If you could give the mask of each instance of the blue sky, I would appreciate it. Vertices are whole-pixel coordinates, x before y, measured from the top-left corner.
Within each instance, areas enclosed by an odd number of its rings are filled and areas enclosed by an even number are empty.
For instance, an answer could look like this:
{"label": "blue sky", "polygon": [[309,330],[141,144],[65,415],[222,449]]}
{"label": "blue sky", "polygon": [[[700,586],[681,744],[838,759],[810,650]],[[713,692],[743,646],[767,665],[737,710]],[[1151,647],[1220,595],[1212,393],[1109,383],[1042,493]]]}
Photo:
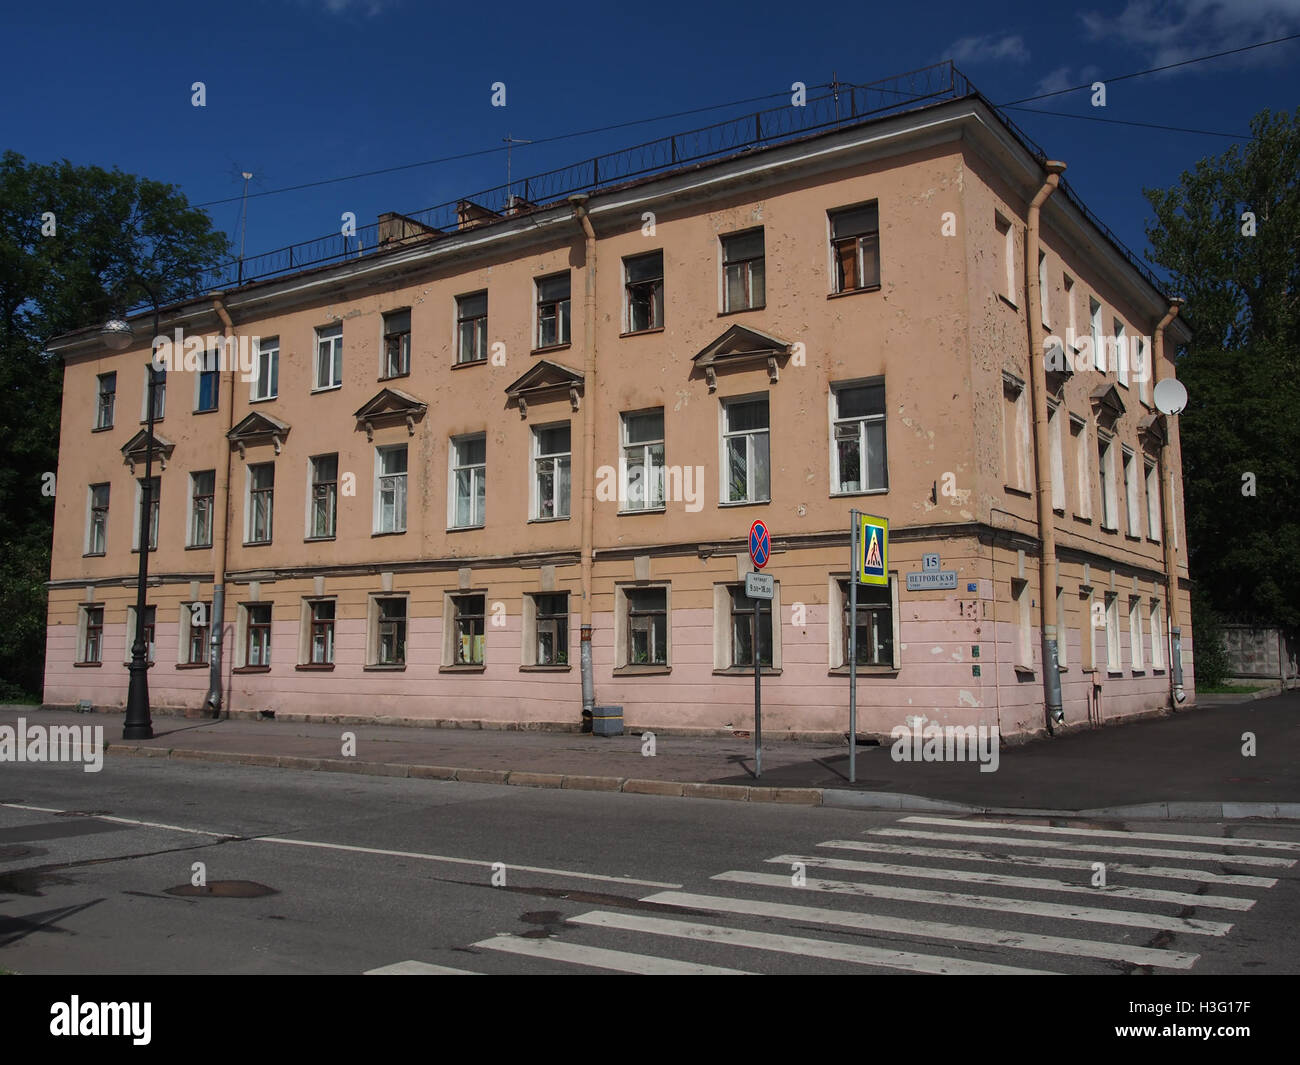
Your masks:
{"label": "blue sky", "polygon": [[[242,170],[251,170],[247,254],[335,232],[345,210],[365,226],[382,210],[416,211],[505,181],[504,137],[541,138],[773,94],[772,100],[514,149],[515,178],[780,102],[794,82],[871,81],[950,57],[991,101],[999,103],[1300,32],[1300,0],[1103,0],[1078,7],[1036,4],[817,5],[757,0],[741,5],[665,2],[622,6],[516,3],[444,5],[408,0],[269,0],[207,4],[45,0],[0,14],[7,61],[0,65],[0,146],[42,162],[60,158],[124,170],[175,184],[196,204],[235,199],[209,207],[215,225],[237,241]],[[1235,143],[1230,138],[1090,121],[1099,117],[1243,134],[1259,109],[1292,110],[1300,100],[1299,40],[1109,85],[1106,108],[1094,108],[1083,90],[1028,104],[1089,119],[1010,112],[1011,117],[1069,169],[1066,176],[1083,199],[1136,251],[1146,250],[1144,186],[1170,186],[1184,168]],[[281,187],[485,149],[493,154],[288,193],[265,195]],[[507,107],[491,107],[492,83],[505,82]],[[205,82],[206,107],[191,106],[191,84]]]}

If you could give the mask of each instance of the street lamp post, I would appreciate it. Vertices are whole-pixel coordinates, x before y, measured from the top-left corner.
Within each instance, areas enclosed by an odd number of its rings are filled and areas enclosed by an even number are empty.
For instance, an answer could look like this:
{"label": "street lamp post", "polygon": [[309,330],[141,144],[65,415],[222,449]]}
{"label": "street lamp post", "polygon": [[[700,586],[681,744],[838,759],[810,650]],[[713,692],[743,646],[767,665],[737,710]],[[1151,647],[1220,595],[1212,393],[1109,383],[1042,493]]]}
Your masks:
{"label": "street lamp post", "polygon": [[[148,668],[145,624],[152,501],[152,458],[154,447],[155,405],[157,374],[153,359],[153,344],[159,334],[160,314],[158,300],[153,290],[137,277],[131,281],[148,294],[153,307],[153,328],[148,368],[145,477],[142,485],[135,631],[129,673],[129,686],[123,732],[125,740],[148,739],[153,737],[148,688]],[[133,331],[124,317],[107,321],[101,331],[101,336],[110,347],[119,350],[126,349],[133,337]]]}

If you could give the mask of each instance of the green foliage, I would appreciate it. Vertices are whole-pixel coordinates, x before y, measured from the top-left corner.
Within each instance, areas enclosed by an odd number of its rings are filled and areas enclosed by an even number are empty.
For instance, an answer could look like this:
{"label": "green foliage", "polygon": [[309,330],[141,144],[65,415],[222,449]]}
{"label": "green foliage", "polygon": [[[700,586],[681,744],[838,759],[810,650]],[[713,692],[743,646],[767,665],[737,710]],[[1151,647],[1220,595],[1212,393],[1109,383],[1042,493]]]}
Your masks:
{"label": "green foliage", "polygon": [[[1169,190],[1145,190],[1156,216],[1146,232],[1153,249],[1152,259],[1168,271],[1174,288],[1188,300],[1182,314],[1193,333],[1192,341],[1177,353],[1177,373],[1190,394],[1180,427],[1191,574],[1218,610],[1295,631],[1300,623],[1300,399],[1300,108],[1293,114],[1262,112],[1252,120],[1252,140],[1215,158],[1202,159]],[[1243,213],[1254,213],[1255,236],[1243,235]],[[1254,474],[1254,494],[1245,494],[1247,474]],[[1202,632],[1195,630],[1199,674]]]}
{"label": "green foliage", "polygon": [[[57,470],[62,364],[43,350],[51,336],[101,323],[112,310],[138,304],[145,294],[127,282],[132,275],[146,280],[165,303],[169,291],[229,254],[229,241],[173,186],[93,166],[30,163],[15,152],[0,154],[0,618],[0,692],[40,692],[44,666],[45,609],[54,499],[41,494],[42,474]],[[45,212],[53,213],[54,234],[42,235]],[[60,492],[85,492],[85,485],[57,485]]]}
{"label": "green foliage", "polygon": [[1196,689],[1221,687],[1230,675],[1231,663],[1226,648],[1224,631],[1221,618],[1202,591],[1195,590],[1192,597],[1192,622],[1194,670]]}

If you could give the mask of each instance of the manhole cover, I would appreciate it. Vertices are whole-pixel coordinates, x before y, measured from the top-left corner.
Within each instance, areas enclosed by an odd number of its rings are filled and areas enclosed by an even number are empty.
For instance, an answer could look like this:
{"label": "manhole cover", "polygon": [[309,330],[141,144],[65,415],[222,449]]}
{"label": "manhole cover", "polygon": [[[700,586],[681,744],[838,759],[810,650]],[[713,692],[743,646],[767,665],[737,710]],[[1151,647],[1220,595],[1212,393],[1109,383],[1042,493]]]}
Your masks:
{"label": "manhole cover", "polygon": [[165,889],[165,893],[177,896],[196,897],[251,898],[279,894],[277,890],[256,882],[244,880],[227,880],[225,881],[212,881],[202,886],[187,884]]}

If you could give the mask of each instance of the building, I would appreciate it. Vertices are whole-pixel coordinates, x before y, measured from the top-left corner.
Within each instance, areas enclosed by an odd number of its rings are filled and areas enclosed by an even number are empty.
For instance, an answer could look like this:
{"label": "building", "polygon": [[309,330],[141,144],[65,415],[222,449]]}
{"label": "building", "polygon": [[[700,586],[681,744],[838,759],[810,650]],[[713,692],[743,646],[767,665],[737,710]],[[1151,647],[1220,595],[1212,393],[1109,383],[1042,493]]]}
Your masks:
{"label": "building", "polygon": [[[1170,298],[1058,180],[1059,169],[947,66],[948,90],[873,109],[863,89],[829,98],[761,116],[751,145],[624,180],[596,181],[596,160],[581,195],[540,197],[523,182],[425,220],[390,214],[323,263],[200,294],[163,309],[162,336],[179,341],[158,399],[148,616],[153,706],[532,727],[578,727],[584,704],[620,705],[631,729],[725,731],[752,723],[754,642],[766,664],[764,723],[769,735],[842,736],[847,728],[849,510],[889,518],[891,586],[859,598],[859,733],[882,736],[917,717],[941,724],[998,726],[1006,736],[1156,711],[1194,695],[1177,420],[1152,407],[1152,381],[1174,375],[1166,348],[1187,336]],[[45,686],[47,704],[123,705],[132,639],[149,347],[138,315],[134,347],[114,353],[92,325],[51,345],[66,361]],[[748,529],[757,517],[773,531],[776,596],[757,626],[743,593]],[[956,589],[910,590],[906,578],[936,555]],[[1180,629],[1184,678],[1173,676],[1171,630]]]}

